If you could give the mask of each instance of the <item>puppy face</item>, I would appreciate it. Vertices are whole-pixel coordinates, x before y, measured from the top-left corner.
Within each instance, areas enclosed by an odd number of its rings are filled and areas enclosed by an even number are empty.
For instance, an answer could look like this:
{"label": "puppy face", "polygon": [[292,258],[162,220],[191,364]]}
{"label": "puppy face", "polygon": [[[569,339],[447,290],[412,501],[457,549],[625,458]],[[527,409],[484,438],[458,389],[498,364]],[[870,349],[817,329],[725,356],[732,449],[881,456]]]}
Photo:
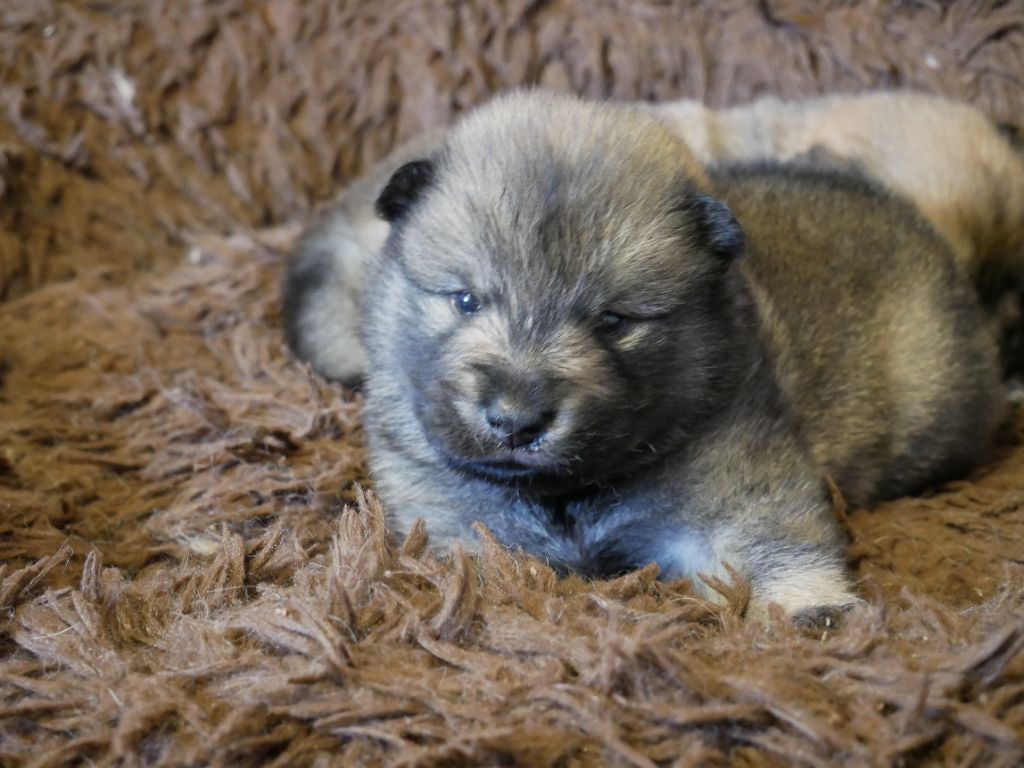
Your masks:
{"label": "puppy face", "polygon": [[[475,115],[456,129],[441,155],[409,164],[397,172],[378,200],[378,212],[393,224],[378,291],[367,285],[366,313],[398,312],[391,339],[401,370],[396,372],[431,445],[454,468],[478,477],[556,492],[604,481],[657,458],[713,412],[727,387],[733,352],[728,341],[741,319],[733,258],[742,247],[742,233],[726,207],[699,191],[682,147],[656,125],[631,112],[608,110],[588,114],[591,105],[560,102],[541,119],[531,110],[500,109]],[[565,132],[565,123],[578,124],[585,135]],[[389,297],[387,307],[375,303],[374,295]]]}

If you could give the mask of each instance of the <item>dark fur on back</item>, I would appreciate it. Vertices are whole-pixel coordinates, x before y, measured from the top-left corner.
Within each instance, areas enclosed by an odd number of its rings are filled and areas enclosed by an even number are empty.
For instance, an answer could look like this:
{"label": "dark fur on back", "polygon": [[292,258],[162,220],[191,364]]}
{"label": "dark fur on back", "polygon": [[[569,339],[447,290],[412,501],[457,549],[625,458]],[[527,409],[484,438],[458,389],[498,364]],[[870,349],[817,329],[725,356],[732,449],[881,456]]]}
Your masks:
{"label": "dark fur on back", "polygon": [[789,399],[799,404],[802,431],[851,504],[862,505],[908,493],[962,474],[987,456],[992,434],[1004,413],[1002,392],[992,361],[995,350],[969,276],[910,203],[855,173],[830,171],[799,165],[764,164],[720,169],[712,176],[718,192],[736,210],[751,241],[746,272],[772,302],[768,318],[761,317]]}

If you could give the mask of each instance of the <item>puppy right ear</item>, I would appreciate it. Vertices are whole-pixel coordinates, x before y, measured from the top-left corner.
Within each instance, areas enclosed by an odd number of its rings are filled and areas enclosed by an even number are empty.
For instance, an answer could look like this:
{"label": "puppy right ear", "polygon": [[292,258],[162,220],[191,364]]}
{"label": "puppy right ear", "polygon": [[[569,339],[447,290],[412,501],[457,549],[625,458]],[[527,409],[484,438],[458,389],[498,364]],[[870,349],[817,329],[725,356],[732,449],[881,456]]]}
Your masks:
{"label": "puppy right ear", "polygon": [[391,224],[405,216],[434,178],[435,168],[433,161],[426,159],[422,159],[409,162],[397,169],[381,192],[374,204],[374,208],[378,216]]}

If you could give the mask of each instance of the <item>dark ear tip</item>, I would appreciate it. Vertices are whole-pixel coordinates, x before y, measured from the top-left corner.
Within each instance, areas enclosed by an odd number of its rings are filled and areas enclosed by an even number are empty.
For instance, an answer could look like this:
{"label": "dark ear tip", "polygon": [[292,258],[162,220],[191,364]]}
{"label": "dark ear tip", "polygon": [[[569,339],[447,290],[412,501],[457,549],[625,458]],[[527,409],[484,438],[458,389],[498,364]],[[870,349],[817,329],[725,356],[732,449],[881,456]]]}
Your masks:
{"label": "dark ear tip", "polygon": [[1002,136],[1016,151],[1024,153],[1024,126],[1018,125],[1014,123],[1003,122],[996,125],[997,129]]}
{"label": "dark ear tip", "polygon": [[745,236],[742,228],[729,207],[723,202],[712,197],[702,194],[697,197],[696,208],[700,215],[702,233],[713,251],[722,258],[732,258],[741,254],[745,246]]}
{"label": "dark ear tip", "polygon": [[378,216],[389,222],[394,222],[406,214],[422,193],[424,189],[432,183],[435,171],[433,160],[421,159],[406,163],[396,170],[375,201],[374,209]]}

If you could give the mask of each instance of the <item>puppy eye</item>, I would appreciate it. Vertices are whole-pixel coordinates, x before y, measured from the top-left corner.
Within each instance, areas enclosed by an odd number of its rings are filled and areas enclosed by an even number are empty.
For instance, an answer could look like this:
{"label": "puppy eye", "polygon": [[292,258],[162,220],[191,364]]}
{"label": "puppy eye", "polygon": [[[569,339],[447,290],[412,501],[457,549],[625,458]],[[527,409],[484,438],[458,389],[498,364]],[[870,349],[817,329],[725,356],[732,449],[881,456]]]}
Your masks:
{"label": "puppy eye", "polygon": [[598,331],[604,334],[611,335],[619,333],[625,329],[626,323],[626,318],[614,312],[604,311],[598,317]]}
{"label": "puppy eye", "polygon": [[468,291],[460,291],[450,294],[452,302],[456,309],[461,313],[465,315],[473,315],[481,309],[482,303],[476,296]]}

